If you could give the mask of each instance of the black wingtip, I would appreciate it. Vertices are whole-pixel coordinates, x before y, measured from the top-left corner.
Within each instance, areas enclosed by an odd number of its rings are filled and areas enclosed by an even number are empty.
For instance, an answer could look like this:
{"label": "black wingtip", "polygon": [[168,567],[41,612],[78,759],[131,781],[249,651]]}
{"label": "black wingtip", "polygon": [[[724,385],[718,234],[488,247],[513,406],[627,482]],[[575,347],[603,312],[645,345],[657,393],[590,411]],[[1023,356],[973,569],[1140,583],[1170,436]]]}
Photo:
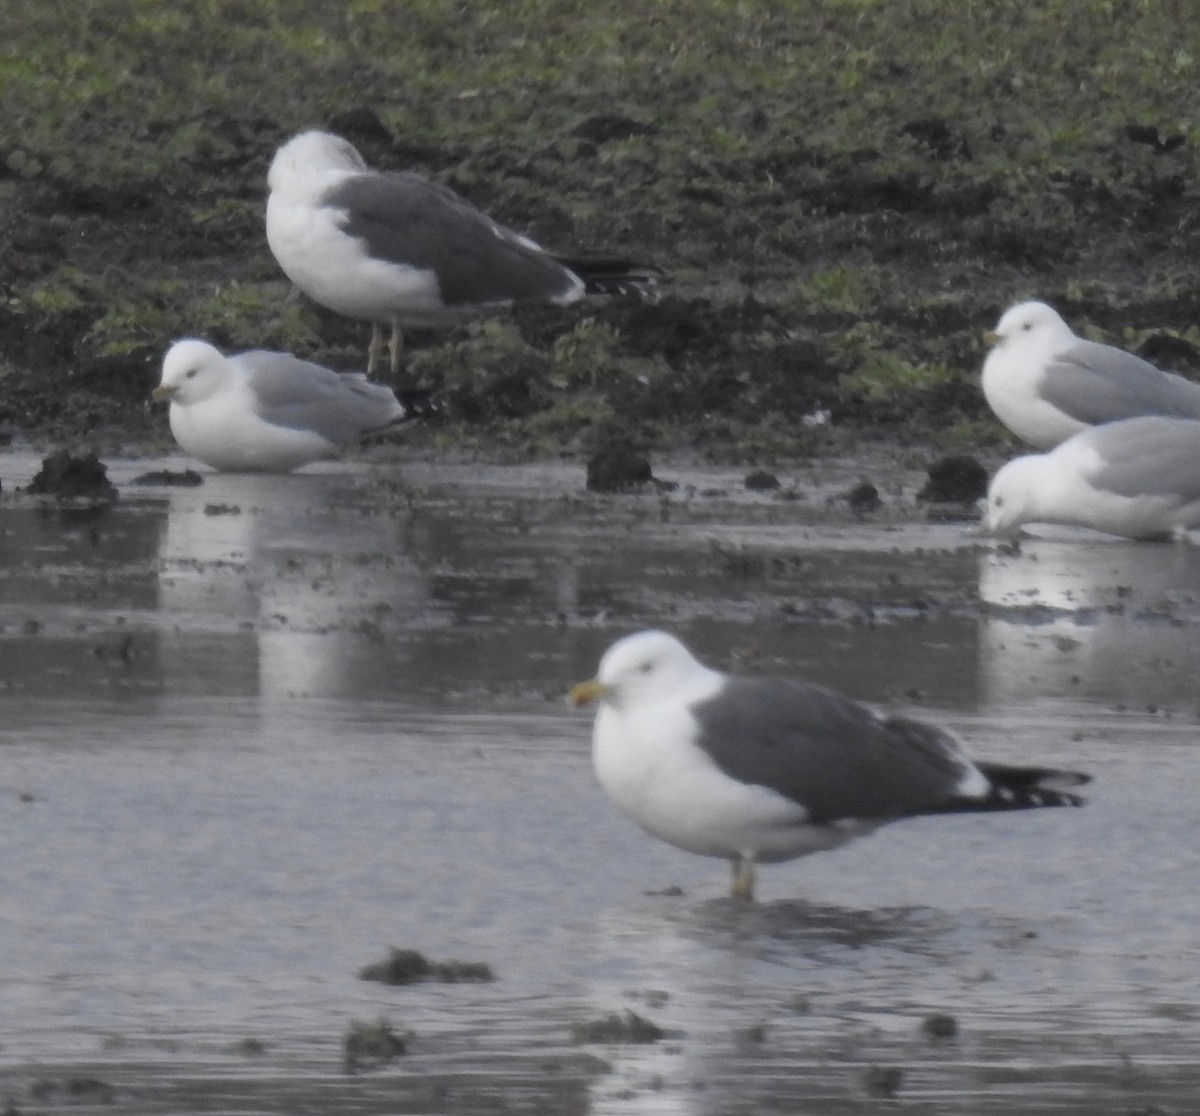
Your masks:
{"label": "black wingtip", "polygon": [[1024,767],[1010,767],[998,764],[978,763],[977,767],[987,778],[990,784],[987,793],[981,797],[957,798],[930,812],[958,813],[1033,809],[1047,807],[1081,807],[1087,803],[1085,797],[1062,788],[1083,785],[1091,781],[1091,776],[1084,773],[1059,769]]}
{"label": "black wingtip", "polygon": [[557,261],[583,280],[587,293],[594,294],[649,296],[666,277],[664,272],[656,267],[618,258],[578,258],[556,257]]}
{"label": "black wingtip", "polygon": [[406,413],[401,421],[408,422],[437,415],[442,410],[443,400],[438,392],[428,389],[395,389],[394,393]]}
{"label": "black wingtip", "polygon": [[1017,790],[1000,785],[993,785],[991,792],[984,802],[984,807],[999,810],[1050,807],[1079,807],[1085,805],[1086,799],[1078,794],[1047,788],[1028,788]]}
{"label": "black wingtip", "polygon": [[360,436],[361,440],[368,441],[378,436],[383,436],[423,419],[429,419],[442,413],[444,402],[439,393],[431,390],[411,389],[412,390],[394,389],[394,393],[404,412],[381,425],[363,432]]}
{"label": "black wingtip", "polygon": [[989,793],[981,804],[982,808],[999,809],[1016,809],[1046,807],[1077,807],[1085,804],[1086,799],[1064,788],[1081,786],[1090,782],[1092,777],[1085,773],[1060,769],[1033,767],[1009,767],[1004,765],[980,763],[979,768],[992,784]]}

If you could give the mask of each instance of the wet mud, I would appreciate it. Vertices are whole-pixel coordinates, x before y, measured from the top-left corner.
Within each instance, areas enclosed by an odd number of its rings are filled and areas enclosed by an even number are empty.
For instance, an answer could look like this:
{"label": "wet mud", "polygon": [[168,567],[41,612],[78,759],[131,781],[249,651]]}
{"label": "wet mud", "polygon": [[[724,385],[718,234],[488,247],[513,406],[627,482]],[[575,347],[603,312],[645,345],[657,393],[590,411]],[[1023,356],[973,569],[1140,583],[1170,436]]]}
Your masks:
{"label": "wet mud", "polygon": [[[589,493],[582,465],[503,466],[383,455],[280,477],[203,476],[199,486],[133,484],[149,470],[183,471],[184,459],[104,461],[121,498],[101,508],[56,507],[22,492],[42,464],[35,454],[0,456],[1,853],[5,951],[0,1092],[15,1111],[236,1112],[854,1113],[900,1104],[913,1113],[1189,1111],[1200,1088],[1200,912],[1194,783],[1200,649],[1200,556],[1189,546],[1136,544],[1057,528],[1006,547],[980,537],[972,520],[935,518],[918,495],[929,478],[909,454],[778,466],[778,488],[746,488],[746,470],[654,458],[653,475],[675,486],[614,495]],[[759,904],[731,903],[724,864],[680,853],[638,832],[605,801],[589,769],[589,723],[562,700],[613,638],[644,626],[671,627],[711,663],[737,671],[799,674],[950,726],[977,756],[1079,767],[1095,776],[1085,810],[903,821],[840,851],[762,870]],[[385,984],[358,975],[395,949],[486,966],[494,981]],[[844,495],[866,480],[880,495],[874,512],[855,511]]]}

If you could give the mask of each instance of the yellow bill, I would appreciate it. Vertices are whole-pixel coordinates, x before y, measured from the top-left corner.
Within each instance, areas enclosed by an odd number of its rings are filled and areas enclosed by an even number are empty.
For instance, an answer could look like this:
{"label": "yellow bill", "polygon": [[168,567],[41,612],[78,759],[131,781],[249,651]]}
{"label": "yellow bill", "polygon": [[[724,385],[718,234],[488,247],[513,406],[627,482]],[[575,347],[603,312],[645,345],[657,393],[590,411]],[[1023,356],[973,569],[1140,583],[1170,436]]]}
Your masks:
{"label": "yellow bill", "polygon": [[572,707],[577,708],[596,703],[602,699],[606,692],[607,687],[596,678],[580,683],[571,688],[567,696],[567,701]]}

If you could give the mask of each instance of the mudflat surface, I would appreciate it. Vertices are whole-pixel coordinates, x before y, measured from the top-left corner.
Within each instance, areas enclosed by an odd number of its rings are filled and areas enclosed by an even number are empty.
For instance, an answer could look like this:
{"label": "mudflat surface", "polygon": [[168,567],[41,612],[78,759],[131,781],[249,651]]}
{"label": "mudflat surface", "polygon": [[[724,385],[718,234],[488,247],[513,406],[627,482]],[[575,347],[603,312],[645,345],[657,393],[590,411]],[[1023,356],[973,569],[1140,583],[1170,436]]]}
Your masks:
{"label": "mudflat surface", "polygon": [[[1200,554],[1058,530],[1005,549],[977,536],[974,523],[930,523],[912,496],[923,480],[899,460],[831,461],[779,469],[778,492],[746,493],[742,471],[666,462],[654,470],[678,489],[625,496],[587,495],[581,469],[564,465],[492,466],[430,460],[329,465],[285,477],[215,476],[188,490],[134,486],[136,475],[183,459],[106,462],[122,497],[106,512],[44,507],[16,492],[39,467],[33,455],[0,455],[0,927],[6,962],[0,969],[0,1092],[18,1112],[235,1113],[851,1113],[902,1106],[912,1113],[1189,1112],[1200,1085],[1200,910],[1195,795]],[[1075,766],[1095,775],[1086,809],[903,821],[837,852],[762,870],[760,903],[728,901],[726,865],[678,852],[638,832],[604,800],[589,768],[589,722],[561,700],[615,637],[646,626],[671,627],[712,664],[744,672],[800,674],[953,727],[979,757]],[[491,966],[492,983],[385,986],[356,976],[394,947]],[[386,1022],[408,1049],[386,1065],[346,1072],[342,1042],[355,1025]],[[586,1025],[631,1011],[665,1032],[649,1043],[597,1041]],[[838,498],[868,470],[883,495],[880,512],[858,520]]]}

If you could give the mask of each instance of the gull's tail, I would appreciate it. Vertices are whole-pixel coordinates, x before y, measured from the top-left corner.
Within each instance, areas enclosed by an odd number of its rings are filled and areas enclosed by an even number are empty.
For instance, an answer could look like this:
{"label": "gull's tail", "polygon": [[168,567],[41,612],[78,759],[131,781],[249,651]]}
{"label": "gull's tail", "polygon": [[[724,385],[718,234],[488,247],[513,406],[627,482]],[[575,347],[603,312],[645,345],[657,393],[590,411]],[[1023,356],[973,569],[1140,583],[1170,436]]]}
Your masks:
{"label": "gull's tail", "polygon": [[653,293],[664,274],[660,269],[618,258],[575,258],[556,256],[556,261],[570,270],[584,282],[586,292],[590,294],[608,294],[648,296]]}

